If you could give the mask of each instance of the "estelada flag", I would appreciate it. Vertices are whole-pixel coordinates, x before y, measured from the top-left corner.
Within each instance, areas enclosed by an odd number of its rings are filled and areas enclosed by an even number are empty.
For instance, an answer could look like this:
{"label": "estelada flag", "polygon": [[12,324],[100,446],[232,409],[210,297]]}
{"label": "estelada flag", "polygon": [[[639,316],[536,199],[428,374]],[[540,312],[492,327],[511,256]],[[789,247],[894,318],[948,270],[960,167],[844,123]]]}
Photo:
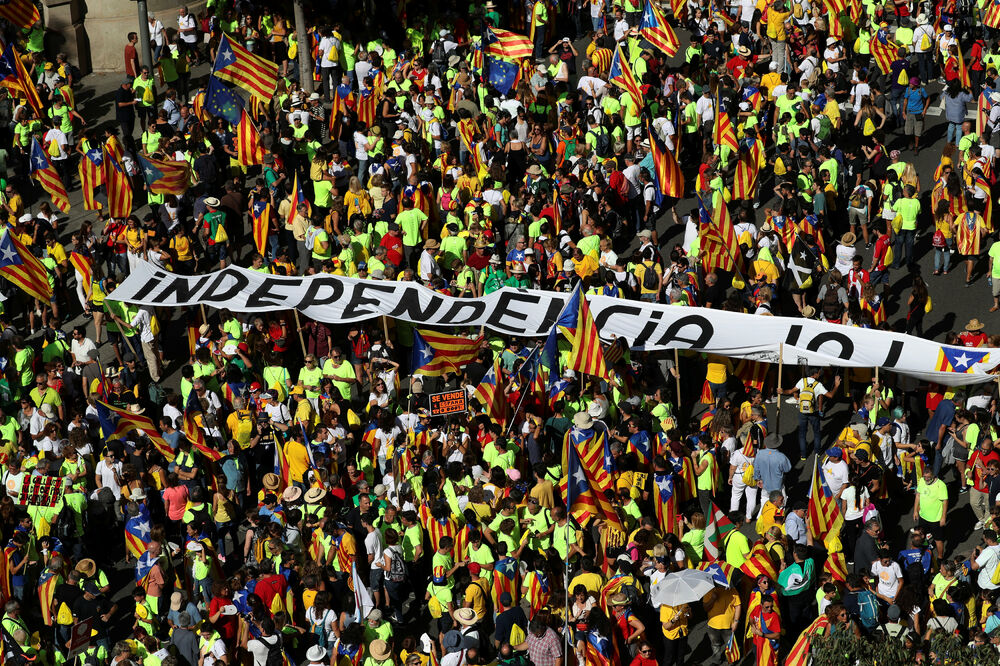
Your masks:
{"label": "estelada flag", "polygon": [[673,29],[666,21],[660,9],[649,0],[646,0],[639,27],[640,34],[655,47],[661,50],[668,56],[674,56],[679,48],[679,41]]}
{"label": "estelada flag", "polygon": [[145,181],[151,192],[159,194],[171,194],[177,196],[183,196],[191,186],[191,167],[187,162],[149,157],[137,153],[138,160]]}
{"label": "estelada flag", "polygon": [[608,380],[609,376],[599,336],[585,296],[583,296],[580,285],[578,284],[558,317],[556,325],[571,344],[571,351],[566,367],[575,371]]}
{"label": "estelada flag", "polygon": [[0,275],[10,281],[31,296],[45,303],[51,302],[53,294],[49,281],[47,270],[40,260],[35,256],[14,236],[9,227],[5,226],[0,232]]}
{"label": "estelada flag", "polygon": [[[0,57],[0,84],[27,100],[28,105],[32,108],[39,117],[44,117],[43,109],[39,95],[33,81],[25,68],[20,56],[12,44],[8,44]],[[2,9],[0,9],[0,15],[2,15]],[[37,12],[35,20],[37,21]]]}
{"label": "estelada flag", "polygon": [[644,106],[644,98],[632,71],[626,59],[622,53],[619,44],[615,49],[609,69],[609,82],[629,92],[632,97],[637,109],[641,110]]}
{"label": "estelada flag", "polygon": [[684,177],[674,155],[660,138],[654,129],[647,125],[652,157],[654,164],[655,176],[654,181],[660,194],[678,199],[683,197],[685,185]]}
{"label": "estelada flag", "polygon": [[92,146],[82,154],[78,169],[85,210],[99,210],[104,207],[95,197],[96,189],[104,182],[103,161],[103,153],[100,148]]}
{"label": "estelada flag", "polygon": [[0,0],[0,17],[6,20],[18,28],[28,29],[35,25],[40,19],[39,11],[32,1],[28,0]]}
{"label": "estelada flag", "polygon": [[217,53],[213,68],[213,75],[223,80],[231,82],[265,101],[270,101],[275,92],[278,76],[278,65],[251,52],[224,33],[217,48]]}
{"label": "estelada flag", "polygon": [[502,375],[502,369],[500,363],[499,356],[497,356],[492,367],[487,372],[474,392],[473,396],[483,404],[485,413],[493,420],[502,426],[506,424],[507,416],[507,401],[505,396]]}
{"label": "estelada flag", "polygon": [[430,376],[439,376],[449,372],[460,373],[462,369],[476,358],[484,340],[482,336],[472,339],[462,336],[449,335],[430,330],[415,329],[414,336],[412,372]]}
{"label": "estelada flag", "polygon": [[110,137],[104,147],[103,165],[104,169],[104,178],[109,202],[108,213],[112,218],[126,218],[131,214],[133,202],[133,193],[130,179],[124,168],[122,160],[123,151],[116,137]]}
{"label": "estelada flag", "polygon": [[266,256],[268,234],[272,209],[270,202],[267,200],[256,200],[251,209],[253,238],[258,251],[262,256]]}
{"label": "estelada flag", "polygon": [[52,164],[47,153],[37,138],[33,138],[30,153],[30,174],[43,188],[50,196],[52,201],[60,211],[67,213],[70,209],[70,205],[66,190],[57,171]]}
{"label": "estelada flag", "polygon": [[486,53],[515,61],[525,58],[531,58],[533,51],[533,46],[531,41],[528,37],[499,28],[492,27],[487,29],[485,33]]}

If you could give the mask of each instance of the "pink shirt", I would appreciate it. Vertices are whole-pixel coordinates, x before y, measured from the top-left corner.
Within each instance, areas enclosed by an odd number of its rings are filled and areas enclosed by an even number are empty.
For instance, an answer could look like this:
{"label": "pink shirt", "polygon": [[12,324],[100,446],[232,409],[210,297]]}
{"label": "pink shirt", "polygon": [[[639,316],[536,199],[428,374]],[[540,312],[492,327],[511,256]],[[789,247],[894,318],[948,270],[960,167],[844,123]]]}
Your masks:
{"label": "pink shirt", "polygon": [[182,484],[171,488],[167,488],[162,491],[162,495],[168,518],[173,521],[180,521],[185,513],[188,496],[188,488]]}

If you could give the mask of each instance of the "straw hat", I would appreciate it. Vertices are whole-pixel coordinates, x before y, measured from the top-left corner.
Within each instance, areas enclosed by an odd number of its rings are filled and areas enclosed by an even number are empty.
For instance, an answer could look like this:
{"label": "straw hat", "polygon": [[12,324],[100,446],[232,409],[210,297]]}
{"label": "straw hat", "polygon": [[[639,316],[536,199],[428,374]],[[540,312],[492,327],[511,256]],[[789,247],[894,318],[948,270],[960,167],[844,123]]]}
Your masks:
{"label": "straw hat", "polygon": [[383,661],[391,657],[391,653],[385,640],[377,639],[371,642],[369,649],[372,658],[376,661]]}
{"label": "straw hat", "polygon": [[319,645],[310,647],[306,654],[306,659],[312,663],[323,663],[327,654],[327,649]]}
{"label": "straw hat", "polygon": [[280,479],[276,473],[266,473],[262,479],[262,483],[265,490],[276,491],[280,484]]}
{"label": "straw hat", "polygon": [[542,175],[542,170],[540,166],[536,164],[532,164],[526,171],[527,174],[533,176],[538,176]]}
{"label": "straw hat", "polygon": [[774,231],[773,223],[769,219],[763,223],[760,229],[760,233],[769,233]]}
{"label": "straw hat", "polygon": [[305,494],[304,500],[306,504],[318,504],[326,496],[327,492],[324,488],[310,488]]}
{"label": "straw hat", "polygon": [[434,239],[429,239],[424,243],[423,248],[426,250],[437,249],[440,247],[440,243]]}
{"label": "straw hat", "polygon": [[77,563],[75,570],[85,577],[90,577],[94,575],[96,571],[96,564],[94,560],[89,558],[86,558]]}
{"label": "straw hat", "polygon": [[573,420],[574,426],[580,429],[588,429],[593,427],[593,419],[587,412],[579,412],[574,415]]}
{"label": "straw hat", "polygon": [[219,199],[215,197],[207,197],[204,201],[205,205],[212,208],[217,208],[221,206],[221,203]]}
{"label": "straw hat", "polygon": [[478,620],[475,611],[471,608],[461,608],[454,611],[453,615],[454,619],[464,626],[472,626],[476,624]]}
{"label": "straw hat", "polygon": [[815,318],[816,314],[816,310],[812,305],[807,305],[802,308],[801,313],[802,317],[807,319],[811,319]]}
{"label": "straw hat", "polygon": [[288,503],[293,503],[299,500],[302,496],[302,491],[299,487],[291,486],[284,490],[282,497],[283,502]]}
{"label": "straw hat", "polygon": [[965,327],[965,331],[971,331],[969,332],[982,330],[986,326],[976,318],[972,318],[969,322]]}
{"label": "straw hat", "polygon": [[852,232],[846,232],[841,238],[840,243],[843,245],[853,247],[857,239],[856,235]]}

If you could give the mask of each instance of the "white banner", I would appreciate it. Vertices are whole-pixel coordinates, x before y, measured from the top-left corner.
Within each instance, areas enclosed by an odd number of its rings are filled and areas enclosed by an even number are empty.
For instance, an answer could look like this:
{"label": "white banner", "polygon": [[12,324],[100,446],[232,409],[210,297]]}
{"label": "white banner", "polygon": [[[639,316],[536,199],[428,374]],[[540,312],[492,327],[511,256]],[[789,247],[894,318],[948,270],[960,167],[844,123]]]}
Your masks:
{"label": "white banner", "polygon": [[[601,337],[606,341],[624,337],[633,350],[687,349],[776,364],[782,352],[783,363],[849,367],[877,367],[948,385],[982,383],[997,378],[989,373],[1000,363],[1000,349],[950,347],[912,336],[796,318],[760,316],[709,309],[668,306],[601,296],[587,298]],[[439,294],[417,283],[364,280],[324,274],[304,277],[277,276],[234,267],[204,275],[182,277],[141,262],[108,298],[129,303],[165,307],[188,307],[202,305],[251,313],[295,308],[312,319],[328,323],[352,323],[384,315],[427,326],[483,326],[499,333],[533,337],[546,336],[568,295],[547,291],[506,288],[481,298],[460,298]]]}

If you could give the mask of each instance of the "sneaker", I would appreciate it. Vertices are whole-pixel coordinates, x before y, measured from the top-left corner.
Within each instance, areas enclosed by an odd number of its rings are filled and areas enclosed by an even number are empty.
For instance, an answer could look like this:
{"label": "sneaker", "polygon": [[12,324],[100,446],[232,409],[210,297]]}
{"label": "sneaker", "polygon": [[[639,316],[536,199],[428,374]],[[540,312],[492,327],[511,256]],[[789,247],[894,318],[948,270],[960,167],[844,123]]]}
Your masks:
{"label": "sneaker", "polygon": [[805,461],[808,459],[808,456],[800,456],[800,462]]}
{"label": "sneaker", "polygon": [[977,521],[974,527],[975,530],[981,530],[984,524],[983,521]]}
{"label": "sneaker", "polygon": [[870,241],[866,243],[865,248],[867,249],[871,249],[873,245],[874,244]]}
{"label": "sneaker", "polygon": [[964,486],[958,491],[958,494],[964,494],[968,493],[968,487]]}
{"label": "sneaker", "polygon": [[797,405],[798,403],[798,399],[794,397],[789,397],[791,398],[786,399],[786,404],[793,405]]}

